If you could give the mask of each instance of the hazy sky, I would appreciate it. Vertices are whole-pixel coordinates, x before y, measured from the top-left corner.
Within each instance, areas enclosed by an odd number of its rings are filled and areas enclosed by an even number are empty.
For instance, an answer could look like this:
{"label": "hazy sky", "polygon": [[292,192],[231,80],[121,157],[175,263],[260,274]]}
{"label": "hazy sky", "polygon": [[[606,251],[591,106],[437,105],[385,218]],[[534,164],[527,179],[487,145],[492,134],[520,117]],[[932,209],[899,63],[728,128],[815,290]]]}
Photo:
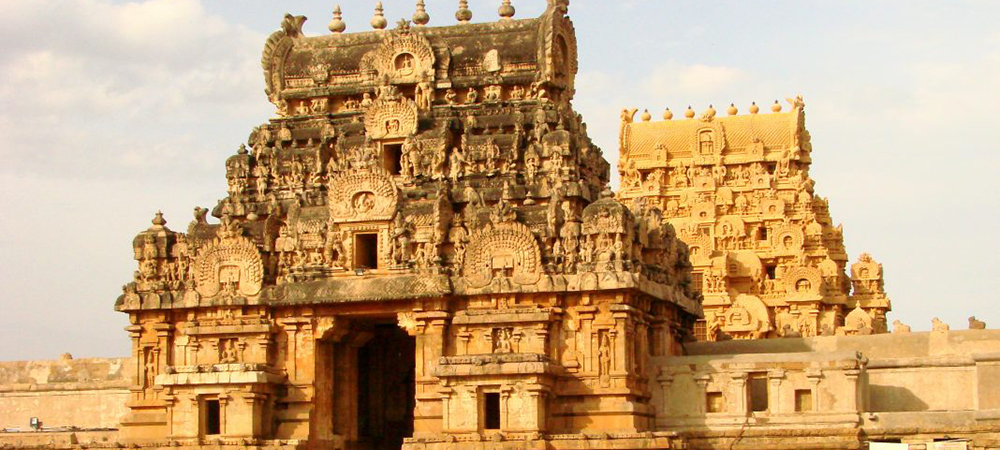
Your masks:
{"label": "hazy sky", "polygon": [[[614,168],[617,160],[618,113],[622,107],[648,108],[657,118],[666,106],[679,113],[690,104],[700,113],[712,102],[720,111],[732,101],[744,112],[753,100],[765,107],[774,100],[803,94],[814,148],[812,175],[819,195],[829,198],[834,221],[843,223],[850,260],[865,250],[884,264],[886,286],[895,310],[890,315],[925,331],[935,315],[961,330],[971,314],[999,327],[1000,187],[1000,118],[1000,1],[757,1],[573,0],[570,9],[579,37],[580,70],[575,104]],[[126,316],[113,311],[113,303],[135,268],[130,241],[161,208],[171,228],[184,231],[194,206],[212,207],[225,194],[224,161],[273,110],[264,95],[260,56],[266,36],[277,27],[285,11],[308,16],[307,35],[326,34],[332,2],[281,0],[151,0],[136,2],[97,0],[0,0],[0,183],[0,359],[44,359],[69,351],[77,357],[127,355]],[[367,30],[374,1],[342,1],[348,32]],[[432,25],[453,24],[456,0],[426,0]],[[413,1],[384,0],[389,23],[413,14]],[[473,0],[474,21],[494,21],[499,0]],[[520,17],[535,17],[544,9],[544,0],[513,0]]]}

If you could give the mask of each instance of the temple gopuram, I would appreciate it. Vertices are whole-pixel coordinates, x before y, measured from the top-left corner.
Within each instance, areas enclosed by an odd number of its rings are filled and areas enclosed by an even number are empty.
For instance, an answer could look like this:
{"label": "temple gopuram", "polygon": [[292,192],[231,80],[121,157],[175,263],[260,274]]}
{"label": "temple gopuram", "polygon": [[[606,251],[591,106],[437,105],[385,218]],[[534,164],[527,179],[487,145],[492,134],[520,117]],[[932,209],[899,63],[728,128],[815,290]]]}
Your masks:
{"label": "temple gopuram", "polygon": [[732,105],[723,118],[711,107],[698,118],[690,107],[680,120],[622,111],[618,194],[609,189],[611,167],[573,107],[578,47],[566,0],[549,0],[541,17],[516,20],[510,0],[503,0],[495,22],[472,23],[467,1],[461,0],[452,25],[431,26],[422,0],[411,18],[390,25],[378,3],[368,31],[348,33],[338,7],[324,36],[303,35],[305,17],[286,14],[279,30],[267,37],[261,58],[266,96],[275,107],[274,117],[254,128],[226,161],[226,191],[212,208],[195,207],[191,224],[173,230],[161,213],[131,241],[136,268],[114,308],[128,317],[132,353],[126,357],[0,362],[0,449],[306,450],[1000,450],[1000,332],[971,316],[967,330],[955,330],[935,317],[931,331],[914,331],[897,319],[888,333],[882,267],[866,254],[849,266],[841,232],[809,176],[811,148],[801,97],[762,115],[755,105],[743,116]]}
{"label": "temple gopuram", "polygon": [[185,233],[172,231],[160,215],[133,242],[138,269],[115,308],[129,315],[135,376],[120,435],[125,442],[172,442],[182,445],[237,439],[268,444],[290,441],[326,448],[481,448],[483,441],[512,440],[538,446],[586,448],[582,431],[614,433],[615,446],[662,449],[671,438],[654,436],[650,356],[680,355],[680,344],[702,313],[691,283],[687,247],[653,209],[635,214],[608,190],[609,165],[571,104],[577,67],[576,40],[565,2],[554,0],[540,18],[516,20],[502,7],[499,23],[470,24],[464,8],[457,26],[428,27],[425,12],[388,30],[380,9],[372,21],[374,31],[347,34],[338,16],[330,25],[333,34],[308,38],[301,33],[304,17],[287,15],[280,29],[267,39],[262,60],[266,90],[278,116],[252,130],[246,145],[226,161],[228,193],[211,211],[199,208]]}
{"label": "temple gopuram", "polygon": [[845,276],[848,258],[844,248],[842,226],[833,226],[827,199],[817,197],[809,171],[812,148],[805,124],[804,105],[800,97],[790,100],[791,112],[784,112],[776,100],[769,114],[759,114],[759,106],[752,104],[748,115],[738,115],[737,107],[730,105],[727,117],[718,117],[712,106],[698,117],[689,106],[683,120],[673,120],[673,113],[667,108],[661,121],[653,121],[647,110],[638,122],[633,121],[636,110],[623,110],[620,137],[621,198],[634,209],[657,208],[689,248],[695,289],[702,294],[705,317],[696,324],[695,334],[699,340],[744,339],[887,333],[886,313],[891,307],[883,287],[882,266],[863,253]]}

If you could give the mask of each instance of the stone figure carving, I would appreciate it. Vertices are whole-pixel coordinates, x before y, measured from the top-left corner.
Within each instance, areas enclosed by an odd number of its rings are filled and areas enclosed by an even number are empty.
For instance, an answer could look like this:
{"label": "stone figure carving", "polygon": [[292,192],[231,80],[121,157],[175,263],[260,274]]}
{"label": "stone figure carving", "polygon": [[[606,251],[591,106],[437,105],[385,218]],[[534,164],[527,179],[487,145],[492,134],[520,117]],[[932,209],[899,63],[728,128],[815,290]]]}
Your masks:
{"label": "stone figure carving", "polygon": [[236,346],[235,339],[220,339],[219,345],[220,349],[220,353],[219,362],[223,364],[235,363],[239,361],[238,352]]}
{"label": "stone figure carving", "polygon": [[155,352],[151,349],[146,349],[143,367],[143,387],[147,389],[153,388],[155,384],[155,379],[157,371],[155,357]]}
{"label": "stone figure carving", "polygon": [[893,321],[893,333],[902,334],[911,332],[911,327],[897,319]]}
{"label": "stone figure carving", "polygon": [[932,331],[946,331],[950,330],[950,326],[936,317],[932,319]]}
{"label": "stone figure carving", "polygon": [[512,353],[513,351],[512,343],[513,337],[513,329],[508,327],[496,328],[493,331],[493,353]]}
{"label": "stone figure carving", "polygon": [[611,353],[611,346],[610,339],[607,332],[601,332],[599,335],[600,342],[598,351],[599,373],[601,377],[606,377],[610,374],[612,354]]}
{"label": "stone figure carving", "polygon": [[987,328],[985,322],[977,320],[975,316],[971,316],[968,320],[969,325],[969,329],[974,330],[982,330]]}
{"label": "stone figure carving", "polygon": [[411,233],[410,226],[405,220],[402,215],[396,214],[393,224],[391,240],[392,242],[391,257],[394,264],[399,265],[404,265],[409,263],[411,259],[410,248]]}

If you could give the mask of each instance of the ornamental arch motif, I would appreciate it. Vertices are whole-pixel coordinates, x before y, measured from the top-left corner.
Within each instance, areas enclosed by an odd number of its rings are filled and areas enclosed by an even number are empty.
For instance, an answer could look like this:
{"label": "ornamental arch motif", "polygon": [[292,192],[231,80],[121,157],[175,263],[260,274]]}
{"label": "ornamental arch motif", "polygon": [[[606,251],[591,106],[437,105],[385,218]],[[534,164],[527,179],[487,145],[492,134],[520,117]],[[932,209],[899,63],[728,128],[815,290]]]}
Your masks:
{"label": "ornamental arch motif", "polygon": [[402,138],[417,133],[418,117],[417,106],[415,102],[409,99],[401,100],[389,100],[379,99],[365,111],[364,120],[366,134],[373,139]]}
{"label": "ornamental arch motif", "polygon": [[195,278],[195,289],[202,297],[213,297],[222,292],[228,295],[253,296],[259,294],[262,288],[263,266],[261,258],[256,246],[249,238],[239,236],[216,239],[201,251],[194,264]]}
{"label": "ornamental arch motif", "polygon": [[343,172],[330,179],[329,186],[329,200],[331,220],[336,223],[368,221],[390,221],[395,213],[398,199],[398,190],[390,175],[381,168],[357,172]]}
{"label": "ornamental arch motif", "polygon": [[419,34],[408,33],[404,34],[395,34],[387,38],[376,48],[363,56],[361,62],[361,70],[375,72],[379,77],[387,75],[392,83],[400,83],[417,82],[422,75],[427,74],[433,77],[435,60],[435,54],[428,40]]}
{"label": "ornamental arch motif", "polygon": [[467,278],[469,285],[475,288],[481,288],[490,284],[495,277],[504,276],[509,277],[515,284],[530,285],[537,283],[541,274],[540,250],[535,237],[528,227],[519,223],[502,223],[491,228],[474,233],[466,250],[465,263],[463,274]]}

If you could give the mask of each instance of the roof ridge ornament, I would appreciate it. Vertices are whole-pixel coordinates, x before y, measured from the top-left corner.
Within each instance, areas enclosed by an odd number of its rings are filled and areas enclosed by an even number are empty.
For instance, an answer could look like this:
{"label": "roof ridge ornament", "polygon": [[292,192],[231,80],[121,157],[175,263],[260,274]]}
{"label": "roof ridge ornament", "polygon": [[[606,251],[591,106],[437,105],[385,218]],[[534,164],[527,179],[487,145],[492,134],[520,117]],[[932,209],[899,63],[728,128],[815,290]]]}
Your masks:
{"label": "roof ridge ornament", "polygon": [[502,20],[508,20],[512,19],[515,14],[516,10],[512,5],[510,0],[503,0],[503,4],[499,7],[498,12]]}
{"label": "roof ridge ornament", "polygon": [[329,30],[333,33],[343,33],[346,29],[346,23],[342,19],[342,13],[341,8],[339,4],[335,4],[333,11],[333,17],[328,26]]}
{"label": "roof ridge ornament", "polygon": [[419,26],[423,26],[429,23],[430,17],[425,8],[425,4],[424,0],[418,0],[416,4],[416,11],[412,17],[412,21],[415,25]]}
{"label": "roof ridge ornament", "polygon": [[374,15],[370,23],[373,29],[381,30],[386,28],[388,23],[384,15],[384,11],[382,1],[376,2]]}
{"label": "roof ridge ornament", "polygon": [[469,23],[472,18],[472,11],[469,9],[467,0],[459,0],[459,8],[456,12],[455,16],[458,21],[463,24]]}
{"label": "roof ridge ornament", "polygon": [[410,33],[411,28],[410,21],[405,19],[401,19],[397,22],[395,32],[405,35]]}
{"label": "roof ridge ornament", "polygon": [[284,17],[281,23],[281,28],[285,35],[291,38],[298,38],[303,36],[302,29],[303,23],[308,19],[303,15],[295,16],[289,13],[285,13]]}
{"label": "roof ridge ornament", "polygon": [[154,226],[149,229],[163,229],[167,222],[164,218],[162,211],[157,210],[154,217],[151,221],[152,225]]}

